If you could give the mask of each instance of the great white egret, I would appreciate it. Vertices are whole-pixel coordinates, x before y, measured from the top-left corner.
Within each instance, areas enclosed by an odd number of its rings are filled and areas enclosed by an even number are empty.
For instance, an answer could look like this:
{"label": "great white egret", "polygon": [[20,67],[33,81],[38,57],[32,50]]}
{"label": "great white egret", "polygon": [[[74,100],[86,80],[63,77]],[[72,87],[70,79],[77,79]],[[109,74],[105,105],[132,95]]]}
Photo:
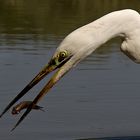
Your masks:
{"label": "great white egret", "polygon": [[125,9],[125,10],[116,11],[108,14],[98,19],[97,20],[77,29],[71,33],[64,39],[60,45],[56,50],[53,56],[49,62],[37,75],[9,104],[4,110],[1,115],[0,117],[1,117],[9,110],[12,105],[16,102],[24,95],[34,86],[49,73],[57,69],[59,70],[52,76],[52,77],[49,81],[35,98],[21,117],[17,123],[12,130],[14,130],[27,115],[40,100],[43,96],[44,97],[57,81],[73,67],[77,65],[79,62],[92,53],[103,44],[112,38],[119,36],[123,37],[123,41],[121,45],[121,51],[125,53],[128,56],[134,61],[137,63],[140,63],[140,17],[139,13],[133,10],[129,9]]}

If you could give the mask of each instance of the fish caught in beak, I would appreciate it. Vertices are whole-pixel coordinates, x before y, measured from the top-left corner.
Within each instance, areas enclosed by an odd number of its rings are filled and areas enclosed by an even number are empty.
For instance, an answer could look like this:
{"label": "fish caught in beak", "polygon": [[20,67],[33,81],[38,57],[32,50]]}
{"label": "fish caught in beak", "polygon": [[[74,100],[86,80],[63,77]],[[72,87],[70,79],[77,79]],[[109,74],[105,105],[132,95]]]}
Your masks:
{"label": "fish caught in beak", "polygon": [[1,114],[0,117],[2,117],[10,108],[13,104],[14,104],[22,97],[32,88],[40,81],[48,74],[57,68],[55,67],[57,66],[52,65],[52,60],[48,65],[43,68],[35,77],[21,92],[10,102]]}
{"label": "fish caught in beak", "polygon": [[[13,107],[12,112],[11,110],[12,115],[17,115],[24,109],[28,108],[28,106],[33,102],[31,101],[23,101],[21,102],[15,106]],[[32,108],[35,110],[40,110],[44,112],[43,107],[36,105]]]}
{"label": "fish caught in beak", "polygon": [[30,104],[25,112],[21,117],[17,123],[12,130],[14,130],[27,115],[36,105],[41,98],[47,93],[60,78],[72,67],[71,63],[67,65],[66,65],[70,60],[72,56],[66,51],[61,51],[63,52],[59,52],[59,54],[51,59],[47,66],[44,67],[35,77],[19,94],[12,100],[4,110],[0,116],[1,118],[11,107],[12,106],[22,97],[33,87],[46,76],[46,75],[55,70],[58,69],[58,71],[54,74],[50,80],[44,87],[40,92]]}

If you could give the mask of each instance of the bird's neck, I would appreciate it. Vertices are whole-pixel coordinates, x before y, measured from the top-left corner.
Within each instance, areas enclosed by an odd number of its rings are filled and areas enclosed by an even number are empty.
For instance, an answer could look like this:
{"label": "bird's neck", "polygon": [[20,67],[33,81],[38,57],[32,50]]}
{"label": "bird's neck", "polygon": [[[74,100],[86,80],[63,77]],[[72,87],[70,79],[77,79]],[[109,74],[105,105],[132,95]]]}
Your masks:
{"label": "bird's neck", "polygon": [[135,37],[140,35],[140,16],[136,11],[130,10],[122,10],[124,11],[113,12],[109,14],[104,16],[101,18],[85,26],[89,26],[90,29],[91,27],[91,31],[95,41],[94,43],[95,43],[97,47],[103,44],[112,38],[119,36],[123,36],[125,39],[128,38],[135,38]]}
{"label": "bird's neck", "polygon": [[74,57],[77,63],[89,55],[102,45],[112,38],[119,36],[123,36],[124,37],[124,41],[122,44],[121,49],[128,54],[140,62],[140,15],[136,11],[127,9],[127,10],[116,11],[106,15],[93,22],[81,27],[74,31],[65,38],[56,52],[64,49],[67,49],[74,54],[78,54]]}

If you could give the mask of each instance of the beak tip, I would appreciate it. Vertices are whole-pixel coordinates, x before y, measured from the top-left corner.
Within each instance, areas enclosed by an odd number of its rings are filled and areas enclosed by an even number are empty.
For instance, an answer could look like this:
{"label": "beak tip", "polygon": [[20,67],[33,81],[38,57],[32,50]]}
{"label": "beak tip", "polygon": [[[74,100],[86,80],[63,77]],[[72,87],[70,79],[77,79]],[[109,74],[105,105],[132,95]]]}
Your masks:
{"label": "beak tip", "polygon": [[15,126],[9,131],[12,132],[15,130],[16,126]]}
{"label": "beak tip", "polygon": [[2,112],[0,115],[0,118],[2,118],[3,114]]}

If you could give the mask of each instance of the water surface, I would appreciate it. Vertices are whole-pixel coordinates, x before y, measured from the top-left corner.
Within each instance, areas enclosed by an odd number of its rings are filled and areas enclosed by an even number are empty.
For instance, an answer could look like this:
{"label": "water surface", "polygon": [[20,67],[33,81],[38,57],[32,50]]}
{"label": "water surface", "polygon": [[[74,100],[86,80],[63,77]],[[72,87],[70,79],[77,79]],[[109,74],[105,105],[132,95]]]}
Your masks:
{"label": "water surface", "polygon": [[[32,111],[22,124],[12,133],[9,132],[20,116],[14,117],[8,112],[0,121],[0,138],[3,140],[23,140],[27,139],[36,140],[40,139],[45,140],[47,139],[52,140],[93,139],[97,138],[108,139],[121,139],[128,140],[133,139],[138,140],[140,133],[140,97],[139,88],[140,82],[139,78],[140,66],[134,63],[121,53],[119,48],[122,41],[118,38],[110,41],[68,73],[50,92],[39,104],[45,108],[46,112]],[[20,91],[34,76],[49,60],[60,43],[65,36],[75,29],[96,19],[112,11],[127,8],[131,8],[140,12],[140,0],[134,0],[133,1],[127,0],[73,0],[69,1],[63,0],[32,0],[28,1],[20,0],[9,0],[0,2],[0,77],[0,92],[1,96],[0,103],[0,112],[4,108],[11,99],[17,95]],[[31,100],[36,96],[43,86],[48,80],[49,77],[44,79],[41,83],[31,90],[24,98],[24,100]]]}

